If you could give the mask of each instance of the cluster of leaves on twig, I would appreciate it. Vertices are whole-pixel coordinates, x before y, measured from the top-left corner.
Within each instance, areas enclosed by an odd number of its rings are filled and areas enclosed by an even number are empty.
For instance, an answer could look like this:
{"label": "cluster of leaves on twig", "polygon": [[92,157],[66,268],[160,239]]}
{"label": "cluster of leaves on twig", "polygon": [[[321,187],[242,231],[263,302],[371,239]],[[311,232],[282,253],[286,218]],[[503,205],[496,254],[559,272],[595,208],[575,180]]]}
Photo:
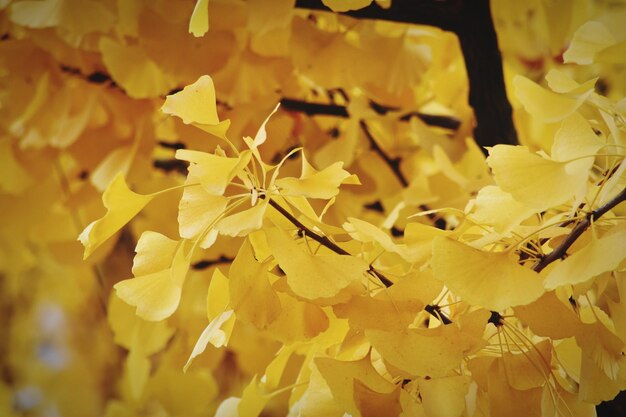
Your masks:
{"label": "cluster of leaves on twig", "polygon": [[[483,151],[472,139],[473,124],[462,54],[454,36],[435,28],[366,20],[296,8],[293,1],[110,2],[45,0],[8,2],[0,7],[5,38],[1,44],[3,135],[0,145],[3,227],[0,236],[3,306],[11,320],[0,397],[9,399],[7,411],[117,416],[140,414],[246,416],[272,415],[311,416],[586,416],[626,387],[626,225],[626,111],[622,83],[625,36],[617,23],[626,10],[597,7],[594,21],[572,4],[557,10],[547,4],[500,2],[493,11],[505,59],[505,76],[522,145],[498,144]],[[377,7],[372,1],[323,1],[336,11]],[[571,28],[549,25],[567,10]],[[514,30],[521,25],[537,29],[521,35]],[[517,48],[531,38],[533,48]]]}

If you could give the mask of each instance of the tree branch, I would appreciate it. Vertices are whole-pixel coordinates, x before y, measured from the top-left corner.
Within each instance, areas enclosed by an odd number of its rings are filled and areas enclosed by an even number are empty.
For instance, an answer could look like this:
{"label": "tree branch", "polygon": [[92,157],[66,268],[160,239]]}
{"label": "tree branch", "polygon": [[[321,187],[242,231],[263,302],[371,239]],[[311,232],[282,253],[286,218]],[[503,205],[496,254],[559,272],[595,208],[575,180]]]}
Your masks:
{"label": "tree branch", "polygon": [[[330,240],[328,237],[319,235],[307,227],[273,199],[269,199],[269,204],[300,230],[305,235],[311,238],[334,252],[338,254],[351,256],[349,252],[346,251]],[[439,306],[428,305],[423,309],[434,317],[440,320],[445,324],[449,324],[453,322],[439,310]],[[377,277],[388,288],[394,284],[390,279],[370,265],[369,271]]]}
{"label": "tree branch", "polygon": [[344,118],[348,118],[349,116],[347,109],[345,106],[334,104],[315,103],[297,99],[287,98],[282,98],[280,102],[281,108],[291,111],[300,112],[310,116],[321,115],[334,116]]}
{"label": "tree branch", "polygon": [[[269,204],[286,218],[300,230],[306,236],[307,236],[336,253],[342,255],[346,255],[350,256],[350,253],[346,251],[330,240],[328,237],[317,234],[306,226],[274,200],[270,199]],[[394,283],[386,277],[372,266],[370,264],[370,271],[379,278],[382,283],[388,288]]]}
{"label": "tree branch", "polygon": [[[348,118],[349,114],[345,106],[336,104],[315,103],[297,99],[287,98],[281,99],[281,108],[291,111],[301,112],[309,116],[322,115]],[[460,120],[449,116],[425,114],[424,113],[412,111],[403,114],[398,117],[399,121],[406,122],[410,121],[411,117],[418,117],[428,125],[453,130],[458,129],[461,123]],[[383,115],[390,111],[398,111],[399,109],[378,104],[372,100],[370,105],[377,113]]]}
{"label": "tree branch", "polygon": [[[372,150],[389,166],[395,176],[405,189],[410,184],[400,169],[401,158],[391,158],[378,144],[369,130],[365,121],[361,120],[360,122],[360,126],[369,142]],[[446,230],[446,221],[433,213],[429,213],[426,217],[433,222],[438,229]],[[425,211],[431,210],[428,206],[423,204],[419,206],[420,210]]]}
{"label": "tree branch", "polygon": [[401,158],[398,157],[394,158],[389,157],[385,151],[380,147],[372,135],[365,121],[361,120],[359,123],[361,128],[364,133],[370,144],[371,149],[389,166],[395,176],[405,189],[407,186],[408,188],[409,182],[404,175],[400,169]]}
{"label": "tree branch", "polygon": [[[466,67],[470,86],[469,101],[474,110],[477,124],[474,134],[477,143],[482,146],[492,146],[500,143],[507,144],[517,144],[517,136],[512,119],[512,110],[506,94],[501,57],[498,46],[497,37],[491,15],[490,0],[415,0],[411,1],[394,1],[389,9],[382,9],[375,3],[362,9],[343,14],[356,18],[383,20],[404,23],[435,26],[454,33],[458,36]],[[318,0],[296,0],[296,7],[314,10],[331,11]]]}
{"label": "tree branch", "polygon": [[587,229],[591,224],[594,221],[622,202],[626,201],[626,187],[612,199],[602,206],[586,215],[584,219],[577,223],[570,233],[560,245],[534,265],[532,269],[537,272],[541,271],[550,264],[566,255],[567,251],[572,245]]}
{"label": "tree branch", "polygon": [[234,259],[221,254],[218,258],[212,259],[206,259],[196,262],[190,266],[195,270],[203,270],[215,265],[232,263]]}

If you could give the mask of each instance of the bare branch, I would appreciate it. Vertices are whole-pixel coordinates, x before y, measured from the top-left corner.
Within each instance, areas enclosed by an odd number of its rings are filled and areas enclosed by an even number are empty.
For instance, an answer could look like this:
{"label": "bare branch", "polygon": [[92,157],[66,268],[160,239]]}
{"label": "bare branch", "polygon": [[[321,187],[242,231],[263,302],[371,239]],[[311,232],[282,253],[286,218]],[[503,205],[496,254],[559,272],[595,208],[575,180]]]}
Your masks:
{"label": "bare branch", "polygon": [[212,259],[204,259],[197,262],[191,265],[191,268],[195,270],[203,270],[215,265],[232,263],[234,259],[221,254],[218,258]]}
{"label": "bare branch", "polygon": [[[301,112],[309,116],[322,115],[348,118],[349,114],[346,107],[342,105],[334,104],[316,103],[290,98],[283,98],[281,101],[281,108],[291,111]],[[410,121],[411,117],[416,117],[422,120],[425,124],[446,129],[454,130],[458,129],[461,123],[459,119],[448,116],[427,114],[414,111],[403,113],[398,118],[399,121],[406,122]],[[370,104],[373,110],[380,114],[384,115],[390,111],[399,111],[399,109],[382,105],[371,100]]]}
{"label": "bare branch", "polygon": [[[307,236],[336,253],[342,255],[346,255],[350,256],[350,253],[346,251],[335,243],[331,241],[328,237],[317,234],[306,226],[274,200],[270,199],[269,204],[285,217],[303,233]],[[370,266],[370,271],[379,278],[382,283],[388,288],[394,283],[386,277],[372,266]]]}

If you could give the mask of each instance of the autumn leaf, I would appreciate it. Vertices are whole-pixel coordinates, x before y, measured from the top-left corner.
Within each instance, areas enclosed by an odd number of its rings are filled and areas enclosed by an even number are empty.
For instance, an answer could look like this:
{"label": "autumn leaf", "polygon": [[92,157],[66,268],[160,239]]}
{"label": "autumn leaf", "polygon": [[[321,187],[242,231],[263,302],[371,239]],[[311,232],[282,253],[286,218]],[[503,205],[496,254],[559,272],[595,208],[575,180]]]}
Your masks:
{"label": "autumn leaf", "polygon": [[[182,91],[167,96],[166,100],[161,109],[164,113],[177,116],[186,124],[194,124],[198,127],[216,136],[226,139],[226,133],[230,125],[230,120],[220,121],[217,113],[215,89],[212,78],[207,75],[202,75],[195,83],[185,86]],[[208,0],[199,0],[196,6],[196,10],[208,8]]]}
{"label": "autumn leaf", "polygon": [[310,165],[304,156],[302,156],[302,173],[300,178],[287,177],[276,180],[275,183],[281,190],[281,194],[285,195],[300,196],[311,198],[330,199],[339,193],[339,187],[342,183],[353,184],[359,184],[358,179],[346,171],[342,169],[343,163],[339,162],[333,164],[325,169],[318,171]]}
{"label": "autumn leaf", "polygon": [[134,260],[133,269],[134,278],[118,282],[114,287],[118,296],[127,303],[137,308],[137,315],[145,320],[154,321],[160,321],[172,315],[179,305],[183,284],[189,266],[189,262],[184,253],[184,242],[177,242],[155,232],[147,232],[142,235],[137,245],[137,255]]}
{"label": "autumn leaf", "polygon": [[[386,362],[408,376],[422,376],[439,377],[444,376],[453,369],[459,366],[469,345],[466,339],[455,326],[445,326],[431,329],[408,329],[401,332],[369,329],[365,331],[365,335],[372,345],[381,355]],[[419,356],[414,354],[420,352]]]}
{"label": "autumn leaf", "polygon": [[209,0],[197,0],[197,1],[190,19],[189,26],[189,33],[191,33],[196,37],[200,37],[204,35],[209,29],[209,14],[208,10],[209,6]]}
{"label": "autumn leaf", "polygon": [[308,253],[288,236],[287,233],[277,228],[268,228],[266,232],[269,244],[276,259],[287,275],[287,283],[294,293],[308,300],[315,300],[333,297],[352,284],[361,282],[369,268],[367,264],[361,260],[351,256],[334,254],[314,255]]}
{"label": "autumn leaf", "polygon": [[129,221],[151,201],[154,195],[143,195],[135,193],[128,188],[122,174],[118,174],[108,186],[102,197],[104,205],[108,209],[104,217],[89,224],[80,234],[79,239],[85,248],[84,259],[88,257],[102,244],[111,237]]}
{"label": "autumn leaf", "polygon": [[440,238],[433,240],[433,256],[432,263],[434,276],[443,282],[448,288],[467,302],[476,305],[492,310],[499,311],[511,307],[527,304],[537,299],[545,292],[542,282],[542,277],[535,272],[518,264],[508,256],[508,252],[498,252],[492,253],[478,250],[459,242],[446,238]]}
{"label": "autumn leaf", "polygon": [[280,315],[281,311],[280,299],[270,285],[269,276],[266,265],[257,261],[254,257],[252,246],[246,240],[240,249],[229,270],[230,303],[238,318],[251,323],[260,329],[264,329]]}

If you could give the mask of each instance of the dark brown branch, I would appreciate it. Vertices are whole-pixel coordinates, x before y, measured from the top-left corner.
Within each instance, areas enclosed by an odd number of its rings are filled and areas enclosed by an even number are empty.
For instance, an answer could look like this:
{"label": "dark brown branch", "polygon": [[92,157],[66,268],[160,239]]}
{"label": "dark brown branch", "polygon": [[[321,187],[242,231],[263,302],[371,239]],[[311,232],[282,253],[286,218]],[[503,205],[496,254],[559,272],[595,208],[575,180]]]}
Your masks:
{"label": "dark brown branch", "polygon": [[360,122],[360,126],[366,137],[368,141],[373,152],[375,152],[390,168],[395,176],[404,188],[408,187],[409,183],[407,179],[401,171],[400,166],[401,158],[397,157],[392,159],[378,144],[372,135],[365,121],[361,120]]}
{"label": "dark brown branch", "polygon": [[[283,98],[281,101],[281,108],[291,111],[300,112],[309,116],[322,115],[348,118],[349,116],[346,106],[335,104],[316,103],[290,98]],[[403,114],[398,117],[398,121],[406,122],[410,121],[411,117],[417,117],[430,126],[453,130],[458,129],[461,123],[460,120],[449,116],[427,114],[419,112],[412,111]],[[398,111],[399,109],[382,105],[370,100],[370,107],[379,114],[383,115],[391,111]]]}
{"label": "dark brown branch", "polygon": [[585,232],[592,222],[596,220],[613,208],[622,202],[626,201],[626,188],[602,206],[586,215],[585,218],[578,223],[576,225],[560,245],[534,265],[532,269],[537,272],[541,271],[550,264],[566,255],[567,251],[578,238]]}
{"label": "dark brown branch", "polygon": [[110,87],[122,91],[124,91],[111,77],[110,75],[104,72],[100,71],[95,71],[91,73],[87,74],[83,73],[79,68],[65,65],[60,65],[61,71],[69,75],[81,78],[89,83],[102,85],[106,84]]}
{"label": "dark brown branch", "polygon": [[178,172],[186,175],[187,171],[188,163],[185,161],[174,159],[158,159],[153,161],[153,166],[157,169],[159,169],[169,173],[170,172]]}
{"label": "dark brown branch", "polygon": [[413,116],[418,118],[427,125],[435,127],[439,127],[445,129],[456,130],[460,127],[461,123],[459,119],[449,116],[427,114],[419,112],[408,112],[399,117],[399,121],[409,121]]}
{"label": "dark brown branch", "polygon": [[[353,18],[383,20],[401,23],[418,24],[430,25],[439,27],[445,30],[449,30],[461,11],[462,1],[456,0],[417,0],[401,1],[392,2],[391,8],[383,9],[375,3],[359,10],[342,13]],[[296,0],[296,8],[324,11],[331,11],[319,0]]]}
{"label": "dark brown branch", "polygon": [[315,103],[289,98],[284,98],[280,100],[281,108],[291,111],[299,112],[309,115],[307,116],[322,115],[333,116],[345,118],[349,117],[347,109],[345,106],[334,104]]}
{"label": "dark brown branch", "polygon": [[[274,200],[270,199],[268,203],[294,225],[306,236],[307,236],[336,253],[342,255],[349,255],[351,254],[340,247],[325,236],[322,236],[312,231]],[[429,305],[423,309],[440,320],[445,324],[449,324],[453,322],[439,310],[439,306]],[[393,282],[383,274],[370,265],[369,271],[377,277],[378,277],[385,287],[389,287],[393,285]]]}
{"label": "dark brown branch", "polygon": [[197,262],[191,265],[191,268],[195,270],[203,270],[215,265],[232,263],[234,259],[221,254],[218,258],[214,259],[205,259]]}
{"label": "dark brown branch", "polygon": [[167,141],[161,140],[157,142],[159,146],[160,146],[167,149],[177,150],[182,149],[186,149],[186,145],[184,143],[180,142],[169,142]]}
{"label": "dark brown branch", "polygon": [[270,199],[269,204],[286,218],[307,236],[336,253],[342,255],[350,255],[349,253],[330,240],[328,237],[320,235],[314,232],[306,226],[290,213],[283,207],[274,200]]}
{"label": "dark brown branch", "polygon": [[[408,187],[409,182],[400,169],[401,158],[391,158],[378,144],[369,130],[365,121],[361,120],[360,122],[360,126],[370,144],[371,149],[389,166],[395,176],[404,188]],[[444,230],[446,229],[446,221],[433,213],[430,213],[426,216],[433,222],[437,228]],[[420,210],[427,211],[431,209],[427,206],[423,204],[419,206]]]}
{"label": "dark brown branch", "polygon": [[[458,36],[466,67],[470,86],[469,103],[473,107],[477,123],[474,133],[477,143],[482,146],[492,146],[496,144],[517,144],[517,136],[512,119],[512,110],[506,94],[501,58],[496,34],[491,15],[490,0],[415,0],[411,1],[394,1],[389,9],[382,9],[375,3],[362,9],[344,14],[355,18],[382,20],[405,23],[435,26],[454,33]],[[305,9],[331,11],[318,0],[296,0],[296,7]]]}
{"label": "dark brown branch", "polygon": [[423,309],[434,317],[439,319],[444,325],[451,324],[452,322],[441,310],[439,306],[430,304],[428,305]]}
{"label": "dark brown branch", "polygon": [[[286,218],[300,230],[306,236],[316,241],[336,253],[342,255],[349,255],[351,254],[330,240],[328,237],[320,235],[314,232],[306,226],[274,200],[270,199],[269,204]],[[388,288],[394,283],[386,277],[372,266],[370,264],[370,272],[374,274]]]}

